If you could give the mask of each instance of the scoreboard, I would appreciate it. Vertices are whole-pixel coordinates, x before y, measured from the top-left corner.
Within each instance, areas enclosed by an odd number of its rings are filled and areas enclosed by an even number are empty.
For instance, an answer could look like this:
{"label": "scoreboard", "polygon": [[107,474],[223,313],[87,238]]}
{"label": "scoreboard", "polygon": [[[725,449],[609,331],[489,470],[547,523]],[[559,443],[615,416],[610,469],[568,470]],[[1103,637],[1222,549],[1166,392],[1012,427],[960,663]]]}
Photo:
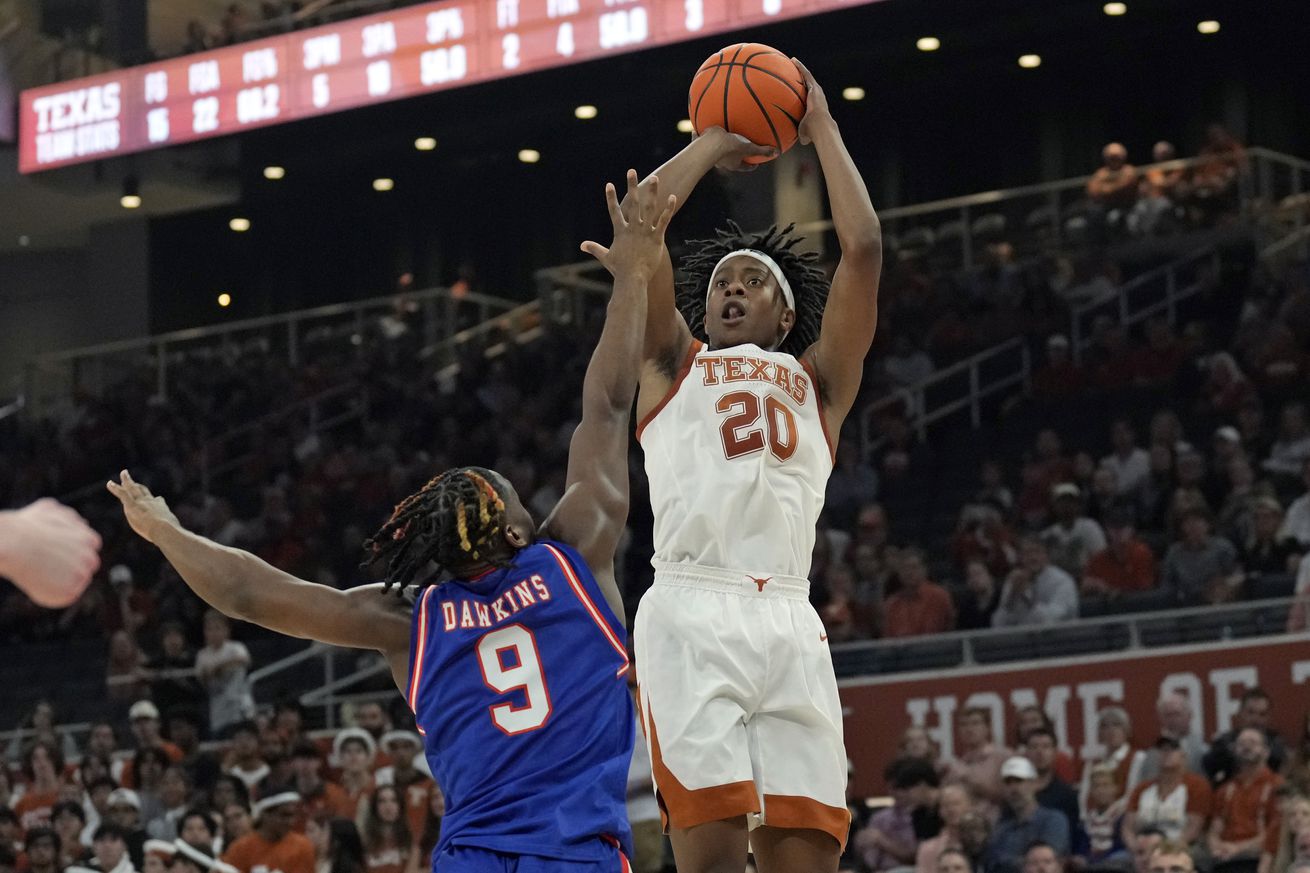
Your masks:
{"label": "scoreboard", "polygon": [[24,173],[189,142],[488,80],[869,2],[874,0],[444,0],[24,91],[20,101],[19,168]]}

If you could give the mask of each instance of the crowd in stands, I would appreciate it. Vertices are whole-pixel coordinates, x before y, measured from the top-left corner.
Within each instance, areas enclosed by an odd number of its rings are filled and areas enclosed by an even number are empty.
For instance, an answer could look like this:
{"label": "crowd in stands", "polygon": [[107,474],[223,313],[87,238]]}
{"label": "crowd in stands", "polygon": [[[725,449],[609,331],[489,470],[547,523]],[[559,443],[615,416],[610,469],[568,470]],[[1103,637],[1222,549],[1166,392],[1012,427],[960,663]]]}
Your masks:
{"label": "crowd in stands", "polygon": [[[872,813],[863,803],[852,802],[852,831],[842,870],[864,873],[899,870],[929,873],[1056,873],[1061,870],[1112,873],[1174,873],[1200,870],[1215,873],[1283,873],[1310,868],[1310,723],[1303,715],[1301,736],[1285,739],[1270,727],[1271,699],[1259,687],[1245,691],[1231,729],[1205,743],[1194,730],[1192,704],[1185,695],[1171,694],[1158,701],[1157,724],[1134,729],[1126,712],[1117,706],[1100,710],[1096,723],[1097,750],[1079,763],[1061,747],[1054,724],[1039,707],[1018,711],[1012,746],[992,734],[991,710],[969,707],[957,713],[954,757],[944,760],[924,727],[909,727],[884,775],[891,789],[892,805]],[[1169,863],[1159,871],[1154,864],[1163,854]]]}
{"label": "crowd in stands", "polygon": [[162,873],[250,873],[257,870],[279,870],[283,873],[415,873],[428,869],[444,812],[444,798],[429,774],[419,735],[407,727],[394,729],[389,712],[375,702],[354,707],[354,726],[317,739],[305,733],[303,712],[295,702],[280,703],[273,713],[232,722],[222,730],[222,743],[201,745],[204,718],[196,709],[178,704],[163,715],[153,701],[143,698],[130,707],[130,734],[121,734],[111,722],[95,723],[81,748],[51,724],[49,709],[35,719],[34,738],[9,749],[0,768],[0,873]]}

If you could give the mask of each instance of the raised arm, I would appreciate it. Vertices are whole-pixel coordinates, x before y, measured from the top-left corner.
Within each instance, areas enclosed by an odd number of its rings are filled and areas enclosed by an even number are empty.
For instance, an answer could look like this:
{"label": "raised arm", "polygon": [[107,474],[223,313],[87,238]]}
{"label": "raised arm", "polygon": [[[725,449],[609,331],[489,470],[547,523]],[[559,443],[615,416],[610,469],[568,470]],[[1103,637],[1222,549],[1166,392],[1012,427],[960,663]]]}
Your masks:
{"label": "raised arm", "polygon": [[880,224],[864,182],[848,152],[828,108],[825,95],[809,70],[793,57],[808,83],[807,111],[800,128],[800,141],[815,144],[827,189],[840,256],[824,311],[819,338],[804,355],[819,377],[829,432],[836,436],[858,393],[865,360],[877,327],[877,299],[882,266],[882,241]]}
{"label": "raised arm", "polygon": [[613,184],[606,185],[606,198],[615,236],[609,248],[588,240],[581,248],[598,259],[615,278],[602,333],[588,365],[583,384],[582,419],[571,440],[565,493],[542,527],[547,534],[574,546],[582,554],[616,615],[622,620],[625,614],[613,570],[615,548],[628,516],[629,482],[628,459],[630,414],[641,368],[643,340],[647,320],[646,297],[648,283],[658,267],[665,232],[677,202],[672,195],[661,203],[659,179],[654,178],[640,191],[635,170],[628,171],[628,196],[620,207]]}
{"label": "raised arm", "polygon": [[109,481],[107,488],[121,501],[127,520],[135,532],[158,547],[193,592],[211,606],[231,618],[247,621],[282,634],[341,646],[377,650],[387,657],[399,688],[407,685],[411,608],[398,597],[381,596],[381,585],[364,586],[344,591],[298,579],[270,565],[249,552],[226,547],[184,529],[165,502],[122,471],[119,482]]}
{"label": "raised arm", "polygon": [[[772,155],[773,148],[755,145],[739,135],[730,134],[722,128],[714,127],[706,131],[640,183],[640,191],[646,192],[657,177],[661,191],[676,198],[677,207],[682,206],[702,179],[715,167],[736,170],[754,169],[754,165],[743,164],[744,157]],[[649,283],[643,359],[675,371],[692,339],[691,333],[675,304],[674,270],[667,248],[663,248]],[[624,198],[623,209],[628,209],[632,191]]]}

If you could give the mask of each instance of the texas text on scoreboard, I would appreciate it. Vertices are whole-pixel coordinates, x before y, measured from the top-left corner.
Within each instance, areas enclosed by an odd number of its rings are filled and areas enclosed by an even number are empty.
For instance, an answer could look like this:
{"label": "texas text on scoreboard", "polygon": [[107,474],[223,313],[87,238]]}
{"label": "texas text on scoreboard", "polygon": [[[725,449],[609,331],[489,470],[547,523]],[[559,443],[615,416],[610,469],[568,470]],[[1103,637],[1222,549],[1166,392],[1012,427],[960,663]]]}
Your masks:
{"label": "texas text on scoreboard", "polygon": [[471,83],[866,2],[872,0],[445,0],[25,91],[21,98],[19,164],[23,173],[228,134],[251,128],[378,103]]}

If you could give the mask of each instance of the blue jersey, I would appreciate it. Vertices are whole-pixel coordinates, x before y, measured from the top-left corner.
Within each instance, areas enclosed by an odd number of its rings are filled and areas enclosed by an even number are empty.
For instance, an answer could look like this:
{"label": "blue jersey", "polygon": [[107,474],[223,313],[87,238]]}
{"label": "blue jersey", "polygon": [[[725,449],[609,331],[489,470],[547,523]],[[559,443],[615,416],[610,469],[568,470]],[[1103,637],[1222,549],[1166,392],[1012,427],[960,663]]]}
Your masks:
{"label": "blue jersey", "polygon": [[435,858],[448,847],[472,847],[510,854],[588,861],[610,858],[615,840],[630,858],[631,836],[626,813],[626,780],[633,749],[635,716],[625,677],[629,669],[625,629],[612,612],[584,561],[574,549],[556,542],[540,541],[518,551],[510,566],[471,580],[453,580],[423,589],[414,609],[408,700],[425,740],[425,755],[448,803]]}

